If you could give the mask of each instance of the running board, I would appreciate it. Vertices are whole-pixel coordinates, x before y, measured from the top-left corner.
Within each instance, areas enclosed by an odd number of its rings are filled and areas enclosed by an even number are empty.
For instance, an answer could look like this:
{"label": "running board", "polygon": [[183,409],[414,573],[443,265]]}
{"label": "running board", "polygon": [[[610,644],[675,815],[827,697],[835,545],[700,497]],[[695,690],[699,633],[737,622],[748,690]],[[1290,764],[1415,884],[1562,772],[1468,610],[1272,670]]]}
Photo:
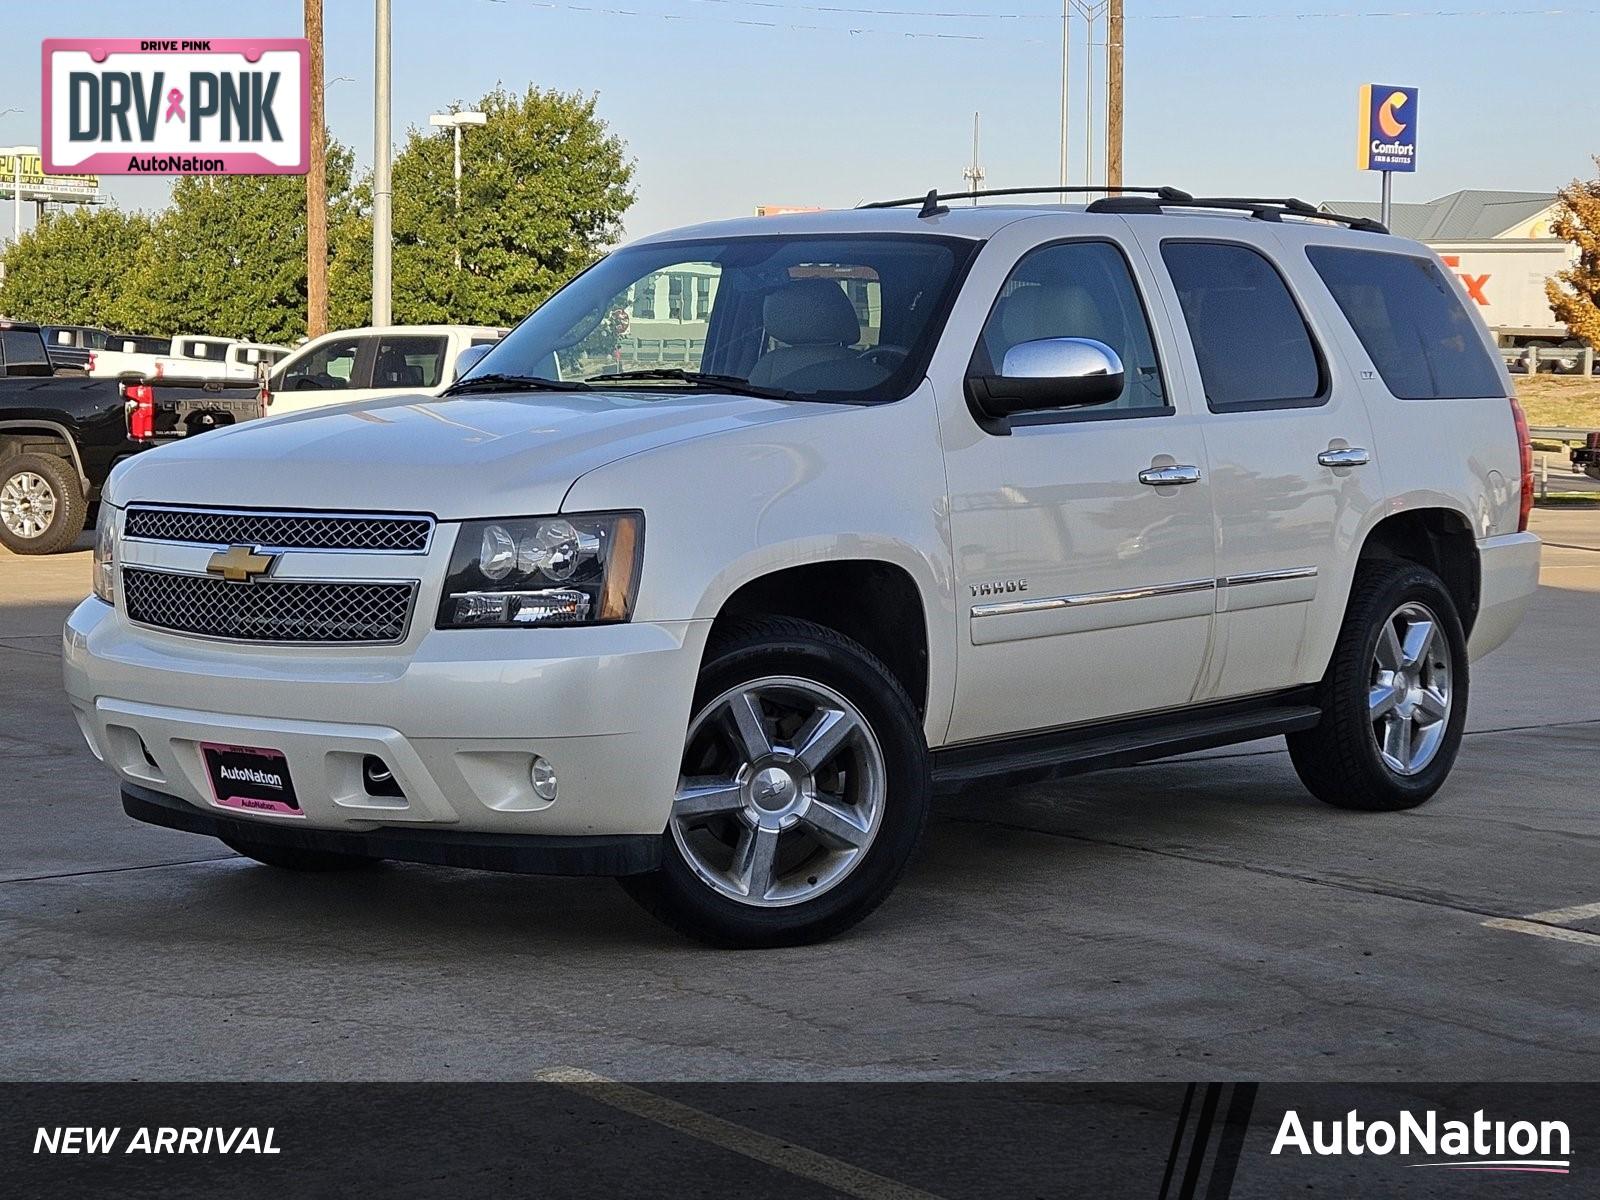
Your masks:
{"label": "running board", "polygon": [[955,793],[976,782],[1030,783],[1107,769],[1309,729],[1322,719],[1311,688],[1250,700],[1221,703],[1170,713],[1153,714],[981,743],[966,743],[933,751],[933,787],[938,794]]}

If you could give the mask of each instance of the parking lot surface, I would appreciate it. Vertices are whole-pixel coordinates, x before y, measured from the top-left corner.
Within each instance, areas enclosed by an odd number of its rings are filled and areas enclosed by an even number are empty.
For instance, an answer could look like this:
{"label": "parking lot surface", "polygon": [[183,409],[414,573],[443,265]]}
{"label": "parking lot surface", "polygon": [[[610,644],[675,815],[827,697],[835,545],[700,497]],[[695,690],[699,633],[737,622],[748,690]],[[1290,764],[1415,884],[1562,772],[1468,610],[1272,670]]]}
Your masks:
{"label": "parking lot surface", "polygon": [[521,878],[402,865],[340,876],[295,876],[252,865],[212,841],[137,824],[122,815],[111,775],[86,752],[60,690],[58,629],[88,582],[88,553],[0,562],[0,1076],[15,1079],[523,1079],[568,1069],[624,1080],[997,1078],[1495,1080],[1588,1079],[1600,1072],[1594,998],[1600,979],[1600,822],[1594,783],[1600,760],[1600,509],[1535,512],[1547,548],[1536,606],[1512,643],[1475,667],[1468,735],[1454,776],[1433,802],[1408,814],[1336,812],[1303,792],[1278,741],[943,804],[908,878],[875,917],[841,940],[805,949],[743,953],[707,951],[656,926],[609,881]]}

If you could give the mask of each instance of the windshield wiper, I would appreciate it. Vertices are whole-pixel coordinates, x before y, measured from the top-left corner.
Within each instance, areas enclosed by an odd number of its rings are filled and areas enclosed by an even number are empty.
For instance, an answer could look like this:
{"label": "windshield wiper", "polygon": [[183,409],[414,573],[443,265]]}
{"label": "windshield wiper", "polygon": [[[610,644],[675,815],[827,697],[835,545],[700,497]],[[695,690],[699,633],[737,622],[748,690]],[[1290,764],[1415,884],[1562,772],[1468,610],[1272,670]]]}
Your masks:
{"label": "windshield wiper", "polygon": [[541,377],[499,373],[492,373],[459,380],[443,391],[440,395],[447,396],[483,391],[589,391],[593,390],[587,382],[555,380]]}
{"label": "windshield wiper", "polygon": [[794,401],[807,401],[811,398],[787,390],[756,385],[747,379],[739,376],[685,370],[680,368],[651,368],[591,376],[586,380],[590,385],[631,380],[656,380],[687,383],[693,385],[713,388],[745,396]]}

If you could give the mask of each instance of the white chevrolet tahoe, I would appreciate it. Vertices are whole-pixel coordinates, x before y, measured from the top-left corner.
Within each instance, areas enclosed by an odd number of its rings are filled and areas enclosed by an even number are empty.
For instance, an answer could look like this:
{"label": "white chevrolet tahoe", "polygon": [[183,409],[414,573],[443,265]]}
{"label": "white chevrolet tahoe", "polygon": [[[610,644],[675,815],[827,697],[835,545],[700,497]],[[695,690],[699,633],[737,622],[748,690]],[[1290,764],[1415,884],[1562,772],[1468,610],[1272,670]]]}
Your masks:
{"label": "white chevrolet tahoe", "polygon": [[1442,785],[1456,757],[1468,704],[1469,664],[1511,634],[1535,590],[1540,543],[1526,529],[1531,490],[1524,422],[1490,338],[1432,252],[1359,219],[1313,218],[1301,203],[1197,199],[1168,190],[1067,206],[899,204],[693,227],[622,247],[557,293],[442,395],[388,398],[231,427],[125,461],[108,485],[95,550],[94,590],[65,625],[65,686],[90,747],[117,773],[127,814],[215,838],[273,867],[326,870],[389,859],[507,871],[616,875],[653,914],[722,946],[787,945],[837,934],[882,902],[913,854],[937,791],[976,802],[999,780],[1036,780],[1281,734],[1309,791],[1340,808],[1390,811],[1420,804]]}

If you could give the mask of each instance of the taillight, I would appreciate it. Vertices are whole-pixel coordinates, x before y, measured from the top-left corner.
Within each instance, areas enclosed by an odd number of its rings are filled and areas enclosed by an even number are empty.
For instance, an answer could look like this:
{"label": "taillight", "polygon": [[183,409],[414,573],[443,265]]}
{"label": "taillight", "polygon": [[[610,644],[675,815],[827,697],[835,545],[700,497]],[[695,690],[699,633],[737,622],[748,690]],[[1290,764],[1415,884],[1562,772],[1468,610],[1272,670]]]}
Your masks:
{"label": "taillight", "polygon": [[1521,483],[1518,532],[1527,531],[1535,490],[1531,436],[1525,412],[1516,397],[1512,396],[1510,400],[1520,452]]}
{"label": "taillight", "polygon": [[95,368],[97,359],[96,352],[91,350],[88,354],[86,368],[91,373]]}
{"label": "taillight", "polygon": [[153,389],[150,385],[140,384],[136,385],[124,385],[123,391],[128,403],[127,425],[130,438],[137,440],[148,439],[154,437],[155,411]]}

